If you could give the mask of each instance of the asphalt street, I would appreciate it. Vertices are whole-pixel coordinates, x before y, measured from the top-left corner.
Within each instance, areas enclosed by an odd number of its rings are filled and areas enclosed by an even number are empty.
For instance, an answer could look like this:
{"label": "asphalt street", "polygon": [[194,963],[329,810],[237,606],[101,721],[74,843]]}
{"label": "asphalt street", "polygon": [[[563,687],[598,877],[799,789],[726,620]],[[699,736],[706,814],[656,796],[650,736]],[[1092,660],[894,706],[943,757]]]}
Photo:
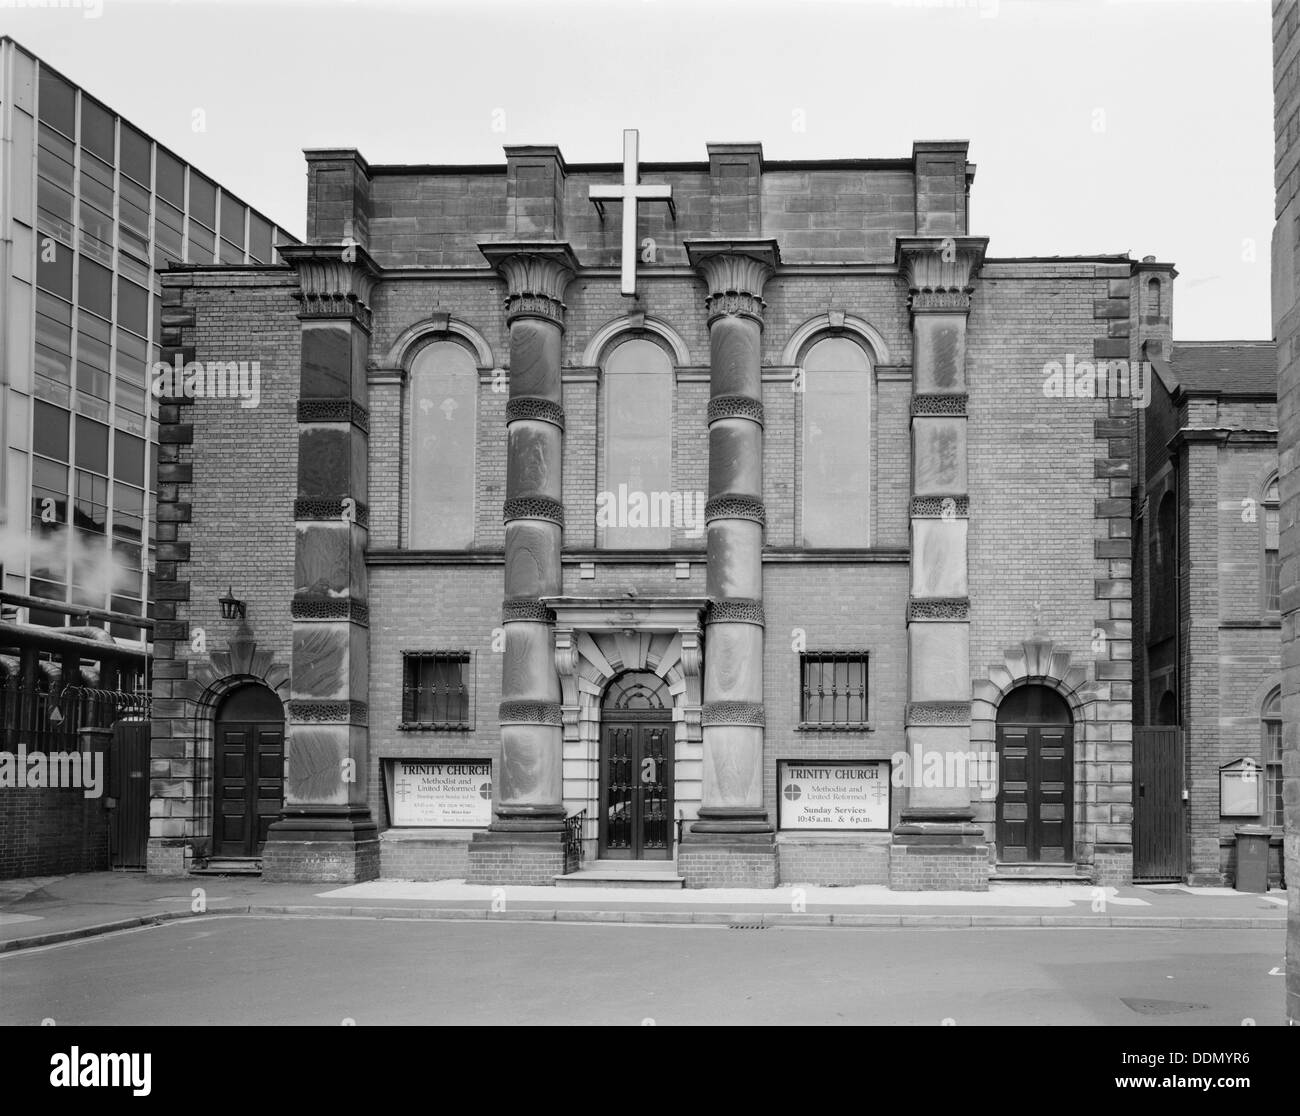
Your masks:
{"label": "asphalt street", "polygon": [[974,929],[901,930],[498,923],[395,919],[258,917],[211,915],[0,956],[0,1020],[6,1024],[107,1025],[416,1025],[420,1024],[659,1025],[739,1024],[1044,1025],[1281,1025],[1283,933],[1266,930]]}

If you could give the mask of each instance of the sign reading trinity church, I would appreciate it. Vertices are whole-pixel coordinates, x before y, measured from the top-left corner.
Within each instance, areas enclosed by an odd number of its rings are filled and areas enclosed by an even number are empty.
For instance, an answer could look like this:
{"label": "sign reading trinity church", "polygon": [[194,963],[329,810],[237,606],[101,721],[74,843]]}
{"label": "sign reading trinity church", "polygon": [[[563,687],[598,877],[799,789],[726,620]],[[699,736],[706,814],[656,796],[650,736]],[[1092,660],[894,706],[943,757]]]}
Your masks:
{"label": "sign reading trinity church", "polygon": [[395,827],[462,827],[485,828],[491,823],[492,787],[492,766],[489,760],[384,760],[385,778],[391,824]]}
{"label": "sign reading trinity church", "polygon": [[890,826],[890,782],[888,761],[781,761],[778,765],[779,828],[797,830],[888,830]]}

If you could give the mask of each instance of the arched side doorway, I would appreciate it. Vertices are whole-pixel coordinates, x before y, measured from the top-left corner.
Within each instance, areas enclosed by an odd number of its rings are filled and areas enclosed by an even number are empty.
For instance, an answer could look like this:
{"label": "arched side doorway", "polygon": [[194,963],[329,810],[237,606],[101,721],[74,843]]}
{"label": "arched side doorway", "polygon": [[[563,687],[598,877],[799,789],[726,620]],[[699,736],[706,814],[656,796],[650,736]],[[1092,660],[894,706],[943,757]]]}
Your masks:
{"label": "arched side doorway", "polygon": [[672,720],[672,697],[665,679],[650,671],[629,671],[618,676],[608,685],[602,703],[600,767],[599,857],[629,860],[671,860],[673,839],[674,730]]}
{"label": "arched side doorway", "polygon": [[213,855],[220,857],[255,857],[261,854],[269,826],[280,817],[283,805],[284,751],[284,714],[281,700],[267,686],[250,682],[231,691],[218,705],[215,721],[215,754]]}
{"label": "arched side doorway", "polygon": [[1073,858],[1073,738],[1071,711],[1063,696],[1043,685],[1027,685],[1012,690],[1003,698],[997,713],[997,746],[1000,778],[996,809],[997,858],[1002,862],[1047,863],[1070,863]]}

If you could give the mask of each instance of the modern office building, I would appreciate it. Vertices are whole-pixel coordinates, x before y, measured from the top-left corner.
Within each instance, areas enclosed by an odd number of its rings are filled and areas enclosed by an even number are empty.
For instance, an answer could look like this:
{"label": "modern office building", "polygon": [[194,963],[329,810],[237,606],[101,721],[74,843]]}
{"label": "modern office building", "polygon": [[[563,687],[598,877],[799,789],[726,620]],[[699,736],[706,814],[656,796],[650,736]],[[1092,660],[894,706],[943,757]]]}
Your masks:
{"label": "modern office building", "polygon": [[[0,366],[5,446],[0,462],[0,551],[4,591],[54,603],[56,607],[25,606],[18,617],[41,625],[68,626],[76,617],[56,606],[84,607],[135,616],[148,615],[155,547],[153,512],[157,406],[151,399],[148,369],[157,358],[161,318],[158,271],[173,263],[271,263],[276,245],[295,239],[11,39],[0,40],[0,319],[4,324]],[[125,622],[109,625],[119,638],[139,639],[140,631]]]}

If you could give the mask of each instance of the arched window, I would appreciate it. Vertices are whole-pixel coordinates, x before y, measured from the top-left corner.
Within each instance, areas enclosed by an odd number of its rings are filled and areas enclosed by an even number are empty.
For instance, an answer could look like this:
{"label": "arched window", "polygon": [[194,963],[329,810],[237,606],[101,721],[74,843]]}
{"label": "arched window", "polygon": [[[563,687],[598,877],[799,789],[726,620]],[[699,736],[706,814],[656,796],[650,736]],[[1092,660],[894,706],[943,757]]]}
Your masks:
{"label": "arched window", "polygon": [[842,337],[828,337],[813,343],[802,359],[802,461],[801,496],[803,545],[807,547],[865,547],[870,545],[870,444],[871,366],[867,354],[855,341]]}
{"label": "arched window", "polygon": [[1262,755],[1265,777],[1264,814],[1263,823],[1279,828],[1283,825],[1282,774],[1282,707],[1280,688],[1272,691],[1264,702],[1261,715],[1262,729]]}
{"label": "arched window", "polygon": [[475,450],[478,377],[474,360],[468,349],[456,342],[438,341],[420,350],[411,364],[409,382],[410,435],[409,474],[409,546],[414,549],[455,549],[471,547],[474,538]]}
{"label": "arched window", "polygon": [[597,501],[597,544],[609,549],[665,549],[670,546],[673,524],[692,528],[697,511],[694,494],[672,492],[673,363],[663,348],[648,339],[630,338],[611,350],[603,365],[604,427],[604,466]]}
{"label": "arched window", "polygon": [[1173,633],[1178,608],[1176,551],[1177,543],[1177,517],[1174,493],[1166,492],[1160,501],[1154,530],[1151,537],[1151,605],[1150,626],[1152,634],[1158,638]]}
{"label": "arched window", "polygon": [[1148,322],[1158,321],[1162,315],[1162,292],[1160,279],[1153,276],[1147,280],[1146,299],[1146,314]]}
{"label": "arched window", "polygon": [[1178,726],[1177,700],[1172,690],[1165,690],[1158,703],[1155,724],[1162,726]]}
{"label": "arched window", "polygon": [[1264,612],[1280,612],[1280,568],[1279,545],[1280,532],[1279,481],[1275,476],[1266,487],[1262,508],[1263,579],[1262,586],[1262,602]]}

